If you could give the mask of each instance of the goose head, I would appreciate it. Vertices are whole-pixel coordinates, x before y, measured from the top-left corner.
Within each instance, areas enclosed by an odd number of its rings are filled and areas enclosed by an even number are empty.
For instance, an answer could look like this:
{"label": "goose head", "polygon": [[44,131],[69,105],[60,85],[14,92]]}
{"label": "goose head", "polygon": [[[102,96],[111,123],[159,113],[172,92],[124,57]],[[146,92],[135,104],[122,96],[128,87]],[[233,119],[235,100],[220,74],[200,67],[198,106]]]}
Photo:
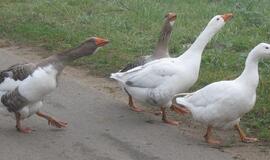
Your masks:
{"label": "goose head", "polygon": [[227,21],[229,21],[233,16],[233,14],[231,13],[226,13],[228,14],[218,15],[214,16],[210,21],[207,26],[207,28],[211,28],[215,31],[217,31],[223,27]]}
{"label": "goose head", "polygon": [[[51,56],[41,61],[38,65],[40,66],[44,66],[48,64],[48,63],[52,63],[56,64],[59,62],[65,64],[82,57],[92,55],[97,52],[98,48],[102,47],[109,43],[110,42],[106,39],[101,38],[97,37],[93,37],[89,38],[83,42],[78,46],[74,48],[72,48],[68,50]],[[63,68],[61,64],[59,69],[63,69]]]}
{"label": "goose head", "polygon": [[265,43],[261,43],[259,44],[252,50],[253,54],[257,54],[255,55],[259,58],[270,58],[270,44]]}
{"label": "goose head", "polygon": [[97,37],[90,37],[81,44],[81,47],[94,48],[102,47],[109,43],[110,42],[106,39],[101,38]]}
{"label": "goose head", "polygon": [[170,34],[172,31],[174,23],[177,17],[176,13],[170,12],[166,14],[164,18],[164,25],[162,29],[161,34],[162,39],[167,36],[170,35]]}
{"label": "goose head", "polygon": [[164,18],[165,18],[165,23],[170,26],[172,27],[173,26],[175,21],[177,17],[176,13],[170,12],[166,14]]}
{"label": "goose head", "polygon": [[162,26],[162,30],[161,30],[159,38],[154,51],[153,53],[154,59],[158,59],[160,58],[167,57],[169,56],[168,45],[171,35],[173,27],[173,25],[176,19],[176,14],[171,12],[169,13],[167,13],[164,18],[164,25]]}
{"label": "goose head", "polygon": [[109,40],[97,37],[91,37],[86,40],[78,47],[79,50],[78,54],[82,53],[84,57],[85,56],[87,55],[94,54],[97,50],[97,49],[106,45],[109,43]]}

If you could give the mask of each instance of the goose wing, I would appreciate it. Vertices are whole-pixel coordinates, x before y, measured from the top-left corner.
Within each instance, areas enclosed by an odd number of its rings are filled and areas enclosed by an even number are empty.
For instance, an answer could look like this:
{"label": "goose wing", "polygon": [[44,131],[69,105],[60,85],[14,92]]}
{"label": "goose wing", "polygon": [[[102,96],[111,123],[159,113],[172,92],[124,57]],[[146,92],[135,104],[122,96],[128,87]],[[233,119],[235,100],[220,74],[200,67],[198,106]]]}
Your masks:
{"label": "goose wing", "polygon": [[232,102],[233,104],[234,100],[233,99],[237,98],[236,92],[235,92],[237,88],[233,83],[232,81],[219,81],[221,82],[217,82],[210,84],[203,88],[195,92],[191,95],[184,98],[187,102],[191,103],[195,107],[205,107],[215,105],[219,105],[217,104],[222,103],[223,105],[227,105],[224,103],[228,103]]}
{"label": "goose wing", "polygon": [[136,67],[133,72],[127,73],[128,78],[126,78],[125,84],[131,87],[148,88],[154,88],[165,82],[171,78],[179,71],[176,67],[175,62],[170,60],[158,60],[159,63],[146,64],[145,67],[137,68],[137,70],[136,71]]}
{"label": "goose wing", "polygon": [[125,72],[136,67],[143,65],[147,63],[147,58],[151,56],[141,56],[143,57],[139,57],[138,60],[137,58],[135,62],[127,64],[124,68],[119,71],[120,72]]}
{"label": "goose wing", "polygon": [[10,78],[16,80],[23,80],[31,74],[33,73],[36,68],[36,65],[32,63],[26,63],[22,64],[16,64],[12,66],[11,66],[7,69],[6,70],[2,70],[0,73],[0,83],[2,83],[5,79],[6,78]]}

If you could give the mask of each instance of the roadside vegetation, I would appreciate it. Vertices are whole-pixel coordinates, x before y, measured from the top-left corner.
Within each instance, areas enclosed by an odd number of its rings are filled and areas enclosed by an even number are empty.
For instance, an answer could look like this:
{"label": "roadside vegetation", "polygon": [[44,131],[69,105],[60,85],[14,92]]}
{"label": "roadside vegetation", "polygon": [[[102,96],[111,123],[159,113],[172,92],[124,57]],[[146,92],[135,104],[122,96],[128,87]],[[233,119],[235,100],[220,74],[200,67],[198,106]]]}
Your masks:
{"label": "roadside vegetation", "polygon": [[[191,89],[194,90],[200,88],[205,85],[215,81],[234,78],[240,74],[243,69],[246,56],[249,51],[260,42],[270,42],[270,4],[269,0],[165,0],[41,0],[0,0],[0,35],[2,39],[8,39],[23,44],[28,44],[44,48],[54,53],[77,45],[89,36],[98,36],[106,38],[110,40],[111,44],[104,48],[95,56],[80,59],[72,64],[86,67],[92,75],[107,76],[112,72],[118,71],[122,67],[136,57],[151,53],[157,39],[163,20],[164,15],[168,12],[176,12],[178,16],[174,28],[170,45],[170,51],[173,56],[177,56],[184,52],[192,43],[208,22],[214,15],[231,12],[236,16],[216,35],[208,46],[203,55],[199,82]],[[270,71],[269,60],[265,60],[260,65],[260,83],[257,93],[257,101],[254,110],[244,117],[241,124],[244,125],[247,132],[253,135],[257,135],[261,139],[270,140]]]}

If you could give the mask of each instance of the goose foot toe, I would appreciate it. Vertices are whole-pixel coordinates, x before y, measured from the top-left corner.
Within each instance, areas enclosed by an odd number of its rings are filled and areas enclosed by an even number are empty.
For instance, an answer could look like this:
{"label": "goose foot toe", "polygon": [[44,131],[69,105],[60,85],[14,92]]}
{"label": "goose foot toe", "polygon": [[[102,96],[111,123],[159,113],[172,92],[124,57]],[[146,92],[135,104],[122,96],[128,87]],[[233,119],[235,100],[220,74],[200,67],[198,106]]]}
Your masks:
{"label": "goose foot toe", "polygon": [[164,122],[164,123],[172,125],[177,126],[181,123],[180,122],[172,120],[167,119],[162,121]]}
{"label": "goose foot toe", "polygon": [[221,144],[221,141],[212,139],[207,139],[209,140],[206,140],[208,144],[215,145]]}
{"label": "goose foot toe", "polygon": [[144,112],[144,110],[140,108],[133,106],[131,108],[132,111],[139,112]]}
{"label": "goose foot toe", "polygon": [[48,121],[48,125],[53,126],[59,128],[66,128],[68,124],[67,122],[59,121],[58,121],[54,119],[49,119]]}
{"label": "goose foot toe", "polygon": [[258,141],[258,139],[256,138],[248,137],[244,137],[240,140],[242,140],[242,142],[247,143],[253,143]]}
{"label": "goose foot toe", "polygon": [[25,128],[16,126],[17,131],[21,132],[22,133],[28,134],[32,132],[34,130],[30,129],[32,128],[26,127]]}

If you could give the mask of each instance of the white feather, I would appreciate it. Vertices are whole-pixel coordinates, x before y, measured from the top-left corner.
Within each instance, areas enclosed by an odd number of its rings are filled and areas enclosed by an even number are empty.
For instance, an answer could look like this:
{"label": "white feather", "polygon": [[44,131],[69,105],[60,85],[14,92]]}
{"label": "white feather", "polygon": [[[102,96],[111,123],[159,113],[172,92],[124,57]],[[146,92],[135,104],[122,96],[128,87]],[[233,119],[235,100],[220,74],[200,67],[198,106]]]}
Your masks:
{"label": "white feather", "polygon": [[238,123],[239,123],[240,119],[244,114],[249,112],[253,108],[256,101],[256,89],[258,85],[259,81],[258,67],[258,63],[261,58],[270,58],[270,44],[261,43],[255,47],[249,54],[246,61],[244,70],[240,76],[234,80],[228,81],[221,81],[210,84],[199,90],[191,94],[184,97],[180,97],[176,98],[176,103],[184,106],[190,110],[192,114],[194,119],[207,125],[220,128],[228,128],[233,126]]}
{"label": "white feather", "polygon": [[170,25],[173,26],[175,22],[176,21],[170,21]]}
{"label": "white feather", "polygon": [[32,102],[36,102],[42,99],[45,95],[49,93],[55,89],[57,85],[56,80],[57,70],[51,65],[47,66],[42,68],[40,67],[36,69],[32,75],[28,77],[24,80],[22,82],[19,86],[18,91],[19,89],[20,94],[30,101]]}
{"label": "white feather", "polygon": [[5,78],[5,79],[0,85],[0,91],[9,91],[13,90],[17,87],[19,86],[19,83],[20,85],[22,81],[18,80],[16,81],[13,79],[9,78]]}

